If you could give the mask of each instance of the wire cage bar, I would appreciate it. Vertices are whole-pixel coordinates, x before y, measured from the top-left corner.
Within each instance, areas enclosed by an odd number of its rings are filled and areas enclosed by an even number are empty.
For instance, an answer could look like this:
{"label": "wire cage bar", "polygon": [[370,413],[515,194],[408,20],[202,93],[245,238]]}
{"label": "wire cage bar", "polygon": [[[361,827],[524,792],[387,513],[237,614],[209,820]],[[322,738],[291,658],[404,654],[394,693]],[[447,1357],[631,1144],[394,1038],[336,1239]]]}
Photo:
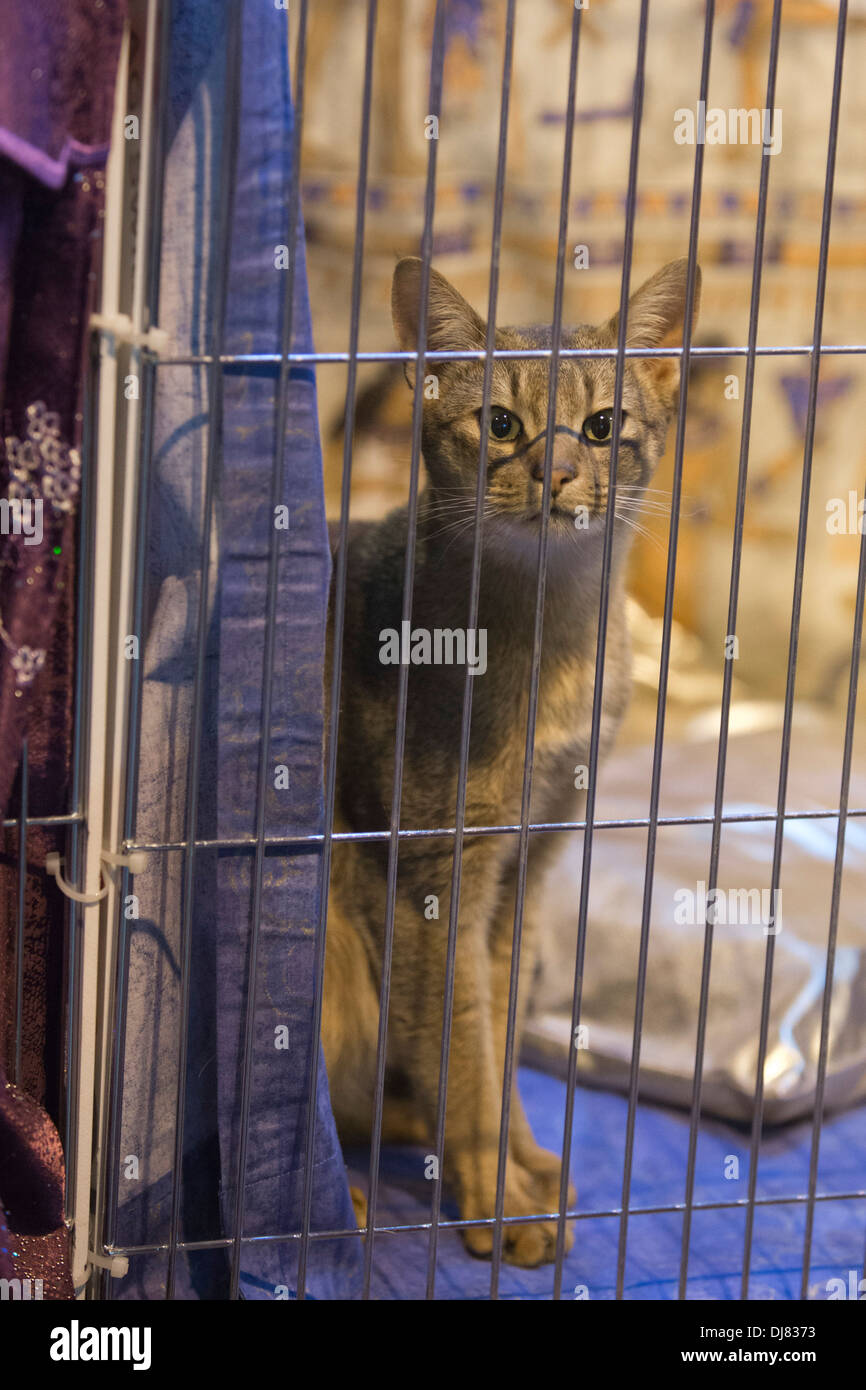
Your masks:
{"label": "wire cage bar", "polygon": [[[80,592],[73,791],[70,805],[38,817],[29,815],[26,743],[23,751],[19,811],[2,824],[18,832],[17,1030],[14,1075],[20,1072],[24,909],[28,830],[43,825],[67,836],[71,880],[92,894],[98,890],[101,846],[109,843],[125,856],[182,855],[180,1039],[168,1240],[130,1246],[118,1241],[118,1175],[129,943],[123,912],[130,868],[122,865],[102,906],[68,904],[68,1079],[65,1134],[77,1290],[111,1298],[110,1271],[90,1263],[165,1254],[167,1299],[175,1296],[178,1256],[189,1251],[226,1250],[230,1265],[230,1298],[239,1298],[242,1251],[264,1243],[298,1243],[297,1298],[304,1299],[311,1242],[357,1236],[363,1239],[361,1297],[370,1298],[377,1237],[426,1232],[426,1298],[435,1297],[439,1233],[484,1225],[494,1230],[489,1297],[499,1297],[505,1230],[514,1222],[557,1221],[553,1299],[563,1298],[566,1224],[617,1220],[616,1298],[625,1298],[629,1224],[634,1217],[664,1213],[683,1217],[677,1297],[687,1298],[693,1214],[712,1210],[745,1213],[741,1297],[748,1298],[756,1211],[785,1203],[806,1210],[801,1297],[806,1297],[816,1209],[827,1202],[866,1200],[866,1186],[830,1194],[817,1190],[846,826],[866,810],[849,802],[866,586],[866,535],[861,535],[838,807],[789,809],[787,791],[819,375],[824,359],[866,353],[866,343],[825,343],[822,337],[848,8],[839,0],[812,343],[757,344],[771,160],[765,145],[758,189],[747,342],[732,346],[692,344],[690,328],[696,293],[704,146],[696,144],[689,225],[685,339],[681,348],[630,348],[627,329],[651,6],[641,0],[636,32],[618,341],[613,349],[576,349],[562,345],[565,266],[572,193],[574,116],[580,73],[582,8],[572,13],[550,348],[495,348],[517,0],[501,7],[502,64],[485,348],[477,351],[426,350],[426,320],[436,212],[437,141],[429,141],[421,243],[421,310],[416,351],[359,350],[378,4],[368,0],[365,16],[348,344],[345,352],[292,351],[295,256],[282,283],[278,353],[226,353],[224,320],[239,138],[242,3],[228,8],[226,99],[216,261],[222,273],[205,352],[160,355],[137,343],[121,350],[104,328],[94,335],[85,442],[83,552],[91,555]],[[425,364],[460,360],[483,363],[482,420],[489,418],[496,361],[547,360],[550,378],[531,672],[519,821],[501,824],[466,823],[473,685],[467,666],[460,727],[458,792],[452,823],[432,828],[405,825],[401,814],[409,668],[400,666],[390,824],[376,831],[342,830],[334,823],[358,370],[370,363],[415,364],[402,618],[411,624]],[[709,889],[717,886],[723,826],[773,825],[772,889],[779,888],[786,825],[825,820],[837,822],[810,1160],[806,1189],[768,1196],[758,1190],[775,937],[767,936],[747,1197],[712,1202],[695,1197],[714,937],[712,915],[705,918],[683,1199],[657,1205],[632,1201],[646,982],[658,835],[671,826],[710,828]],[[222,392],[227,367],[276,368],[271,503],[281,498],[291,368],[347,367],[339,534],[333,577],[334,645],[321,833],[269,835],[265,806],[276,647],[278,544],[272,533],[268,558],[262,673],[261,738],[253,834],[217,837],[200,833],[199,792],[213,510],[222,439]],[[783,355],[809,361],[809,382],[776,810],[725,810],[725,786],[733,677],[731,661],[723,664],[715,783],[710,814],[662,815],[660,805],[690,365],[701,359],[744,358],[745,380],[725,631],[737,633],[756,361]],[[434,1151],[443,1154],[464,845],[490,834],[516,837],[518,862],[501,1097],[495,1213],[482,1221],[443,1218],[441,1184],[433,1183],[429,1221],[378,1220],[386,1052],[400,847],[406,841],[443,838],[453,842]],[[505,1215],[505,1184],[528,859],[535,837],[560,833],[583,836],[571,1018],[572,1035],[580,1027],[594,836],[614,828],[647,831],[620,1202],[602,1209],[568,1209],[568,1185],[578,1081],[578,1049],[568,1051],[558,1210],[517,1217]],[[612,359],[616,371],[586,809],[581,819],[539,823],[530,816],[546,578],[557,377],[560,361]],[[627,358],[677,358],[681,364],[658,688],[647,816],[595,817],[622,396]],[[183,835],[162,840],[138,835],[136,823],[143,679],[139,661],[126,670],[120,653],[125,633],[143,632],[156,390],[168,367],[206,372],[210,399],[196,634],[191,754]],[[308,1076],[302,1220],[297,1230],[246,1235],[244,1198],[248,1153],[258,955],[266,854],[307,846],[319,855],[321,890],[314,973],[314,1039]],[[359,1229],[311,1229],[325,945],[334,844],[387,844],[387,890],[366,1224]],[[197,855],[218,850],[240,852],[252,862],[252,887],[240,1075],[240,1134],[232,1230],[206,1239],[184,1238],[182,1208],[194,886]],[[139,336],[158,322],[171,0],[132,6],[136,45],[125,42],[117,111],[126,112],[136,78],[143,139],[137,149],[116,135],[108,188],[117,215],[108,225],[102,309],[129,312]],[[292,248],[300,226],[308,4],[300,0],[295,26],[293,172],[285,193],[285,239]],[[475,627],[479,609],[487,433],[482,427],[467,626]],[[447,5],[437,0],[432,27],[428,111],[441,114]],[[715,0],[705,0],[698,92],[707,101],[716,25]],[[784,7],[773,0],[765,106],[773,111]],[[121,352],[142,379],[141,400],[118,407]],[[113,587],[116,596],[108,613],[100,597]]]}

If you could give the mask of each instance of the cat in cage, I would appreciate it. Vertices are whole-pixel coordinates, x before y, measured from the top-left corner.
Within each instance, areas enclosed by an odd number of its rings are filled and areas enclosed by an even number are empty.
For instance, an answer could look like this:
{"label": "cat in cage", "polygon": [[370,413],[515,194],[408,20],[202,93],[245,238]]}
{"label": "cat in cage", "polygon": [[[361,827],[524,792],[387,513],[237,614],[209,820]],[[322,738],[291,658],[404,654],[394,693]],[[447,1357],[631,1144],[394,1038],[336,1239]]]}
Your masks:
{"label": "cat in cage", "polygon": [[[390,827],[400,666],[408,665],[400,829],[431,830],[455,825],[466,667],[474,664],[465,814],[466,827],[513,826],[520,822],[536,610],[539,535],[548,423],[550,358],[494,359],[489,411],[477,623],[467,630],[481,440],[483,360],[429,363],[438,389],[424,392],[421,443],[427,479],[418,499],[411,625],[402,623],[408,511],[349,526],[335,817],[337,831],[382,831]],[[614,358],[560,358],[551,464],[550,506],[530,823],[581,819],[573,769],[588,765],[614,405]],[[494,1216],[520,837],[503,832],[464,836],[456,943],[442,1180],[450,1187],[466,1222]],[[454,839],[440,836],[400,838],[397,862],[382,1141],[432,1146],[436,1130]],[[373,1120],[387,897],[389,841],[335,841],[327,925],[322,1036],[337,1127],[344,1142],[368,1141]],[[611,749],[630,690],[630,653],[625,614],[625,569],[635,517],[662,453],[679,394],[679,358],[634,356],[624,366],[599,755]],[[513,1219],[559,1208],[560,1157],[538,1146],[526,1118],[515,1079],[510,1108],[503,1214]],[[662,268],[629,298],[626,345],[631,348],[679,347],[683,342],[688,262],[680,259]],[[478,350],[486,346],[486,324],[456,288],[431,268],[427,304],[426,350]],[[514,1044],[516,1060],[543,913],[538,886],[560,837],[547,831],[530,836]],[[392,290],[392,321],[401,350],[417,349],[422,283],[421,261],[407,257],[396,266]],[[554,1258],[556,1221],[505,1224],[503,1258],[532,1267]],[[563,331],[563,348],[616,348],[617,314],[600,326]],[[496,349],[551,348],[551,328],[496,328]],[[492,1225],[463,1228],[464,1246],[478,1257],[492,1252]],[[693,320],[699,304],[700,272],[696,270]]]}

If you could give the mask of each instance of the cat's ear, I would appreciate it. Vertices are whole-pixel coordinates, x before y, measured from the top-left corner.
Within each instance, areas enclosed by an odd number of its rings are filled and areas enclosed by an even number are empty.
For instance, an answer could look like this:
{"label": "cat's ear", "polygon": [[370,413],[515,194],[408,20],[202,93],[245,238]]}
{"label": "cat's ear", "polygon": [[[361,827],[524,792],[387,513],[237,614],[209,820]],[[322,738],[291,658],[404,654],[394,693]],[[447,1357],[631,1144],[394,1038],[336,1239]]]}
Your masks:
{"label": "cat's ear", "polygon": [[[626,346],[633,348],[679,347],[683,345],[686,308],[688,263],[685,258],[666,264],[632,294],[629,300],[627,317]],[[679,358],[674,358],[630,359],[649,372],[661,391],[672,400],[679,381]],[[699,312],[701,288],[701,267],[696,266],[691,332],[693,336]],[[608,330],[614,342],[618,340],[619,317],[618,313],[609,321]]]}
{"label": "cat's ear", "polygon": [[[454,351],[484,349],[486,340],[484,321],[444,276],[431,267],[429,283],[426,346],[428,350]],[[398,263],[393,278],[391,300],[393,327],[401,351],[417,351],[421,298],[421,259],[407,256]],[[414,384],[414,364],[406,363],[406,375],[410,385]]]}

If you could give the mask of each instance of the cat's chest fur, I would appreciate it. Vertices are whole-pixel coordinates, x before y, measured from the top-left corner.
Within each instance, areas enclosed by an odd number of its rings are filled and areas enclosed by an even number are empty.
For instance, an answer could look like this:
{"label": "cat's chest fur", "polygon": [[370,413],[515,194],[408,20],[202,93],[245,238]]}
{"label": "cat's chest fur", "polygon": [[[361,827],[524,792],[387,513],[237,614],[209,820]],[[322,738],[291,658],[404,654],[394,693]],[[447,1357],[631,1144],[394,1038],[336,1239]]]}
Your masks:
{"label": "cat's chest fur", "polygon": [[[589,767],[595,679],[595,628],[590,641],[569,650],[555,631],[543,640],[535,717],[532,818],[556,818],[556,809],[570,800],[576,786],[587,786],[586,775],[579,776],[579,769]],[[472,728],[483,730],[471,757],[470,789],[486,783],[492,813],[495,800],[499,802],[498,819],[511,821],[518,817],[522,790],[531,684],[531,665],[515,650],[511,659],[511,680],[496,674],[482,693],[476,683],[474,696],[480,707]],[[630,650],[623,614],[617,606],[609,619],[598,755],[603,757],[612,744],[630,693]]]}
{"label": "cat's chest fur", "polygon": [[[399,666],[382,661],[382,632],[400,632],[404,535],[393,535],[394,517],[376,527],[360,526],[354,532],[347,589],[339,768],[341,798],[348,823],[358,829],[380,829],[388,823],[398,714]],[[484,639],[485,667],[471,678],[472,703],[467,788],[466,824],[513,824],[520,816],[533,664],[536,576],[488,562],[482,581],[477,620]],[[598,623],[598,587],[587,573],[558,572],[554,563],[550,570],[544,610],[534,741],[532,818],[556,818],[556,809],[575,794],[575,767],[589,764]],[[458,791],[462,716],[466,679],[466,665],[410,664],[407,674],[406,723],[401,800],[403,823],[421,828],[452,823]],[[411,629],[415,632],[459,629],[467,620],[469,580],[463,566],[429,566],[422,551],[417,568]],[[599,755],[611,745],[626,704],[631,681],[621,579],[615,572],[611,582]]]}

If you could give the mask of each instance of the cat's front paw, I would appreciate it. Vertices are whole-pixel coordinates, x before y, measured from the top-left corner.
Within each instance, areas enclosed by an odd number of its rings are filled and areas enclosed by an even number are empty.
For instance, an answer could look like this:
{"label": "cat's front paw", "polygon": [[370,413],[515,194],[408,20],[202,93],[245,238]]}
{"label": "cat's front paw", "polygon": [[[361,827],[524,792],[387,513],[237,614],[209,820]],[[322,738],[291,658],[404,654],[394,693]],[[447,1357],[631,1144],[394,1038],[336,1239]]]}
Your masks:
{"label": "cat's front paw", "polygon": [[[561,1161],[558,1156],[534,1143],[530,1145],[525,1144],[513,1155],[526,1176],[526,1182],[537,1199],[537,1211],[542,1212],[557,1212],[560,1205]],[[577,1196],[574,1184],[570,1180],[567,1187],[566,1208],[571,1211],[576,1205]]]}
{"label": "cat's front paw", "polygon": [[[525,1267],[534,1267],[555,1259],[558,1222],[533,1220],[525,1222],[514,1221],[503,1225],[502,1251],[505,1262]],[[551,1203],[538,1199],[548,1194],[539,1192],[534,1175],[518,1167],[513,1161],[509,1163],[509,1176],[507,1180],[503,1216],[508,1217],[535,1216],[555,1209],[559,1202]],[[481,1258],[492,1255],[495,1227],[488,1225],[465,1228],[462,1232],[465,1246],[470,1253]],[[493,1216],[495,1209],[495,1192],[486,1201],[466,1204],[461,1213],[467,1220]],[[564,1249],[566,1253],[573,1247],[574,1237],[571,1225],[566,1224]]]}
{"label": "cat's front paw", "polygon": [[357,1226],[360,1230],[364,1230],[368,1222],[368,1211],[366,1195],[359,1187],[353,1186],[349,1189]]}

